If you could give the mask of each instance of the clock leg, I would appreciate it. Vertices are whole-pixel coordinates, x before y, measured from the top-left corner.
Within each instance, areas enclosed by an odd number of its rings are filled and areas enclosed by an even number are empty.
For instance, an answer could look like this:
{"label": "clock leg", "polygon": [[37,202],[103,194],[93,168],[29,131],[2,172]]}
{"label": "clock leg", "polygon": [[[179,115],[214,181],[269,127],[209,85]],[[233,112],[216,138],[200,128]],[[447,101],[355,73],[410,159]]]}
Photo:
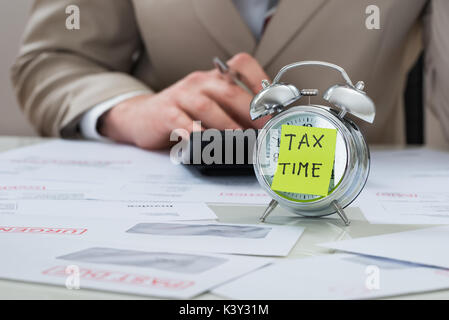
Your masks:
{"label": "clock leg", "polygon": [[265,222],[265,220],[268,216],[275,208],[278,204],[278,202],[274,200],[271,200],[271,201],[267,207],[265,211],[260,219],[261,222]]}
{"label": "clock leg", "polygon": [[349,226],[350,224],[350,222],[345,213],[343,209],[338,202],[339,201],[334,200],[332,203],[334,207],[336,210],[336,212],[340,217],[343,221],[346,226]]}

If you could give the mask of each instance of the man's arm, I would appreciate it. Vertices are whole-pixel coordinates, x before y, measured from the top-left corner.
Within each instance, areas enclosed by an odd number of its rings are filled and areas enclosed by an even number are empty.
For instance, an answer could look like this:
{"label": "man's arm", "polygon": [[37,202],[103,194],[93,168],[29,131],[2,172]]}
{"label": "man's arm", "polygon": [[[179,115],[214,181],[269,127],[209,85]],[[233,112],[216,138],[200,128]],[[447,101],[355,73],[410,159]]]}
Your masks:
{"label": "man's arm", "polygon": [[[26,115],[42,135],[71,137],[75,136],[78,124],[83,114],[94,106],[113,98],[129,92],[152,92],[148,87],[128,74],[133,66],[133,55],[140,49],[140,41],[131,1],[89,0],[39,0],[34,3],[28,24],[25,31],[23,43],[12,71],[12,78],[19,102]],[[70,5],[77,5],[80,10],[80,30],[70,30],[66,29],[66,8]]]}
{"label": "man's arm", "polygon": [[429,8],[424,20],[425,28],[424,36],[425,46],[425,105],[431,108],[440,122],[447,141],[449,142],[449,48],[449,1],[445,0],[432,0],[429,4]]}
{"label": "man's arm", "polygon": [[111,109],[115,107],[120,103],[126,100],[145,93],[146,92],[136,91],[135,92],[131,92],[120,95],[105,101],[93,107],[84,113],[81,118],[79,122],[79,127],[81,136],[87,139],[101,141],[109,141],[111,140],[101,134],[99,129],[102,125],[102,122],[106,113]]}
{"label": "man's arm", "polygon": [[[216,70],[193,72],[158,93],[154,93],[142,83],[130,75],[134,63],[133,58],[141,46],[131,0],[39,0],[34,4],[19,57],[13,68],[13,81],[20,104],[28,117],[42,135],[50,135],[76,138],[77,128],[88,119],[92,120],[85,128],[92,130],[97,115],[85,118],[105,103],[124,94],[138,91],[142,94],[120,101],[101,116],[101,125],[97,128],[102,136],[114,141],[132,144],[148,149],[160,149],[169,147],[172,143],[170,137],[173,130],[181,129],[185,136],[194,129],[193,120],[201,120],[201,128],[234,129],[260,127],[265,120],[251,121],[248,110],[252,95],[229,81]],[[248,54],[242,53],[234,56],[228,61],[229,66],[241,75],[245,83],[256,93],[261,89],[261,79],[269,79],[257,61]],[[66,30],[66,7],[70,5],[79,7],[81,15],[80,30]]]}

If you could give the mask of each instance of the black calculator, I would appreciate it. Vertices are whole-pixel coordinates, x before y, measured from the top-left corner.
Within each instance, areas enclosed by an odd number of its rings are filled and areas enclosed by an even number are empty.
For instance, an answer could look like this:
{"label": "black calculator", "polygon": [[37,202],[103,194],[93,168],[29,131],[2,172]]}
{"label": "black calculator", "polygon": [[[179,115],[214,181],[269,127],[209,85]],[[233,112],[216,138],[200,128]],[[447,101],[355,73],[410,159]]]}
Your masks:
{"label": "black calculator", "polygon": [[254,175],[253,164],[253,152],[257,137],[257,130],[253,129],[248,129],[244,131],[240,130],[230,130],[216,131],[214,135],[200,131],[194,132],[190,134],[189,145],[189,157],[188,161],[184,161],[185,165],[193,167],[206,175]]}

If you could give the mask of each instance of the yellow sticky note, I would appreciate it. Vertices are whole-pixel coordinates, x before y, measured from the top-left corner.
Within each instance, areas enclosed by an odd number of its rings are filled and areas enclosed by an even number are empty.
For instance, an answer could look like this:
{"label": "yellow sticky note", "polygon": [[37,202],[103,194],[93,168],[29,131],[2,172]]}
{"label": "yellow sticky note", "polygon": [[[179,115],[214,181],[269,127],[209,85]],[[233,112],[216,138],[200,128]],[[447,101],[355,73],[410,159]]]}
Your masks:
{"label": "yellow sticky note", "polygon": [[282,125],[279,154],[277,168],[272,182],[271,189],[277,191],[306,194],[324,196],[328,195],[330,181],[334,162],[337,130],[333,129],[311,127],[290,125]]}

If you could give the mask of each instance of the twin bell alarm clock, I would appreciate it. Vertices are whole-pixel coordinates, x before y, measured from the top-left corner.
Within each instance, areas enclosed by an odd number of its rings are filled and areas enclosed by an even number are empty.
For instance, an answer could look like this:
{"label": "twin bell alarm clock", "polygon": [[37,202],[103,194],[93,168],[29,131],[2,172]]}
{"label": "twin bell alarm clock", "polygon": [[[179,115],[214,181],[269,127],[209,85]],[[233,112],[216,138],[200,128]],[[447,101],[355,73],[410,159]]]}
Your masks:
{"label": "twin bell alarm clock", "polygon": [[[271,84],[266,79],[262,83],[263,89],[254,97],[250,105],[250,117],[254,120],[267,116],[272,116],[259,133],[253,155],[253,164],[256,176],[260,184],[268,193],[272,199],[262,216],[260,221],[264,221],[278,204],[283,207],[301,216],[316,217],[337,213],[346,225],[351,224],[344,210],[359,194],[368,179],[370,163],[369,149],[361,132],[356,124],[348,118],[348,114],[372,124],[375,117],[375,105],[364,91],[364,84],[361,80],[354,85],[344,69],[334,64],[318,61],[301,61],[284,66],[276,76]],[[331,86],[322,97],[328,102],[328,106],[310,104],[310,97],[305,105],[297,102],[304,96],[317,96],[318,89],[299,89],[293,85],[280,82],[282,75],[290,69],[305,66],[323,66],[339,71],[346,84]]]}

